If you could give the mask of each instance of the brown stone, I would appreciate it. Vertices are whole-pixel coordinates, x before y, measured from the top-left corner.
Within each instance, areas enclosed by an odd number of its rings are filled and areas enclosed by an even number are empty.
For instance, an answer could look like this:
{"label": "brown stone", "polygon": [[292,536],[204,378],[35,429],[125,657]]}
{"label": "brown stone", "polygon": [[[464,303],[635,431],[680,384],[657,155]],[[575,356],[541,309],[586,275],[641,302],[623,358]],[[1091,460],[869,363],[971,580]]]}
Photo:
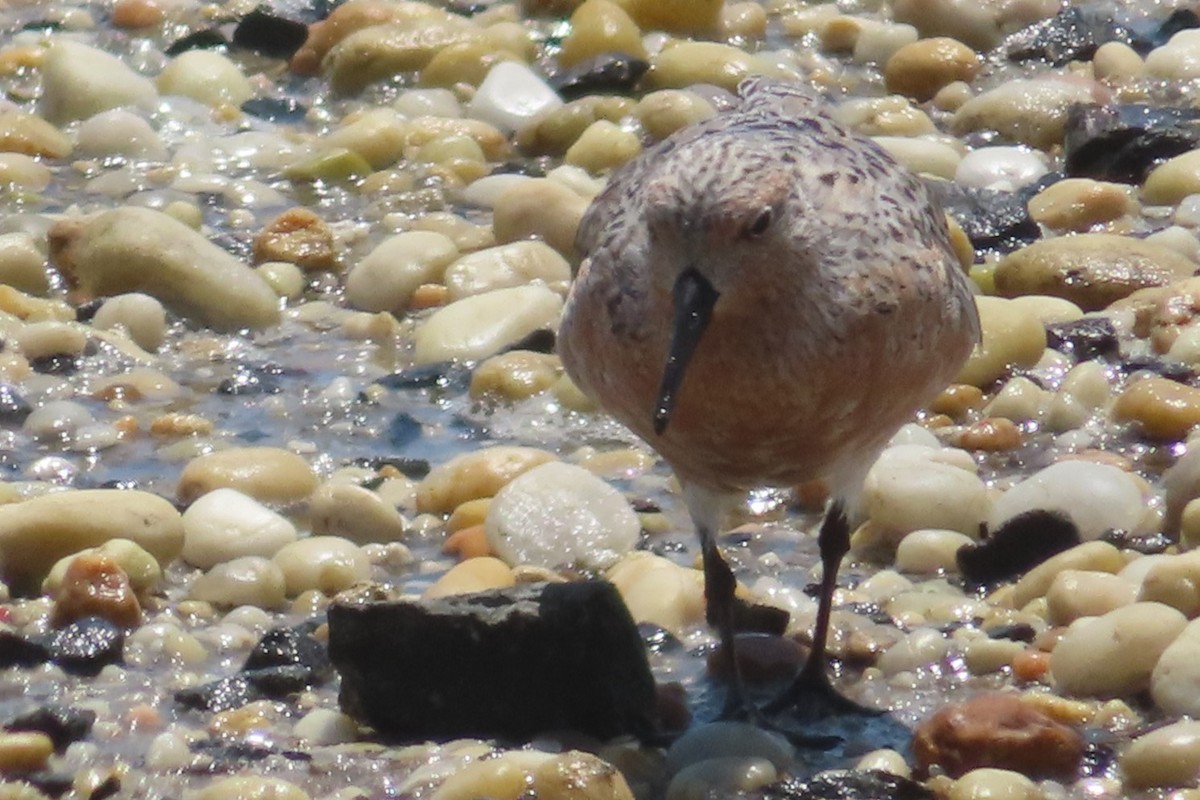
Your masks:
{"label": "brown stone", "polygon": [[94,616],[106,619],[123,628],[130,629],[137,627],[141,621],[141,609],[128,577],[112,558],[97,554],[83,554],[73,559],[68,566],[60,587],[55,597],[51,621],[55,627],[62,627],[82,618]]}
{"label": "brown stone", "polygon": [[297,206],[284,212],[269,222],[254,240],[253,248],[255,264],[273,261],[292,263],[306,271],[334,271],[340,268],[334,249],[333,233],[327,223],[311,210]]}
{"label": "brown stone", "polygon": [[165,19],[165,14],[161,5],[155,0],[119,0],[113,7],[112,16],[113,25],[120,28],[131,29],[144,28],[159,24]]}
{"label": "brown stone", "polygon": [[1151,377],[1136,382],[1126,388],[1117,399],[1112,413],[1116,420],[1137,422],[1143,434],[1149,438],[1161,440],[1178,440],[1184,438],[1195,425],[1200,424],[1200,389],[1158,377]]}
{"label": "brown stone", "polygon": [[1010,420],[1000,417],[991,417],[977,421],[964,429],[958,439],[957,445],[965,449],[998,452],[1015,449],[1021,445],[1022,435],[1018,426]]}
{"label": "brown stone", "polygon": [[919,727],[914,734],[913,750],[920,771],[926,775],[935,764],[955,779],[974,769],[991,768],[1011,770],[1033,778],[1074,779],[1086,747],[1083,737],[1071,727],[1061,724],[1013,694],[987,693],[965,702],[946,705]]}

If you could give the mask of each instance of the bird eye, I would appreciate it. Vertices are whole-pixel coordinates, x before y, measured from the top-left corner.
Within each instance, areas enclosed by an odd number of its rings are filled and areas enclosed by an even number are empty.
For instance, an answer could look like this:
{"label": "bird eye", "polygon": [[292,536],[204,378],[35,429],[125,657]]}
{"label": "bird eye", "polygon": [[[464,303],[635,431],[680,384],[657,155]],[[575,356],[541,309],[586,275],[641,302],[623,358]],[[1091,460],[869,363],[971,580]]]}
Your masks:
{"label": "bird eye", "polygon": [[749,227],[745,230],[748,237],[757,237],[763,235],[769,228],[773,220],[773,210],[769,207],[761,210]]}

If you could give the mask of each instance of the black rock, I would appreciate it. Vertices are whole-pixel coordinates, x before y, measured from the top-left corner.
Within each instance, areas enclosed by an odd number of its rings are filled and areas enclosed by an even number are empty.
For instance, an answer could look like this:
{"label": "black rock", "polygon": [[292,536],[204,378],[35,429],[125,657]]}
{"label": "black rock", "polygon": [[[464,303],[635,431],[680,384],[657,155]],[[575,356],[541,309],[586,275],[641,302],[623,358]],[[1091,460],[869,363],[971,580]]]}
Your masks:
{"label": "black rock", "polygon": [[1033,641],[1037,633],[1033,626],[1024,622],[1014,622],[995,626],[986,630],[987,637],[994,640],[1007,640],[1028,643]]}
{"label": "black rock", "polygon": [[78,305],[75,310],[76,316],[76,320],[80,322],[90,322],[107,299],[108,298],[100,297],[89,300]]}
{"label": "black rock", "polygon": [[1090,104],[1076,104],[1069,110],[1065,124],[1064,145],[1064,171],[1070,176],[1140,185],[1151,170],[1163,161],[1196,148],[1200,143],[1200,109],[1157,107],[1144,104],[1125,104],[1102,106]]}
{"label": "black rock", "polygon": [[12,385],[6,384],[0,384],[0,424],[14,425],[22,423],[31,412],[31,407]]}
{"label": "black rock", "polygon": [[233,35],[233,44],[273,58],[290,59],[304,44],[308,35],[308,26],[303,23],[277,16],[259,8],[251,12],[241,19],[235,28]]}
{"label": "black rock", "polygon": [[41,640],[29,639],[11,631],[0,631],[0,668],[36,666],[50,660],[50,649],[47,643]]}
{"label": "black rock", "polygon": [[267,632],[254,647],[242,668],[243,672],[252,672],[273,667],[296,666],[309,670],[311,685],[322,683],[332,677],[332,668],[326,647],[306,632],[295,628],[276,628]]}
{"label": "black rock", "polygon": [[957,552],[956,561],[965,580],[978,585],[986,585],[1018,576],[1056,554],[1079,544],[1081,540],[1076,526],[1065,514],[1056,511],[1032,510],[1018,515],[1007,521],[982,542],[961,547]]}
{"label": "black rock", "polygon": [[1101,317],[1086,317],[1073,321],[1046,325],[1047,347],[1074,357],[1077,362],[1099,359],[1116,359],[1119,355],[1119,343],[1116,331],[1109,319]]}
{"label": "black rock", "polygon": [[931,181],[926,184],[940,201],[945,210],[959,223],[977,251],[1011,252],[1041,237],[1041,229],[1029,215],[1028,208],[1029,195],[1025,192],[1008,192],[963,186],[947,181]]}
{"label": "black rock", "polygon": [[194,49],[222,49],[228,47],[228,41],[220,31],[215,29],[205,29],[188,34],[169,45],[165,50],[165,54],[169,56],[175,56]]}
{"label": "black rock", "polygon": [[402,390],[412,390],[430,388],[438,388],[454,393],[466,391],[470,381],[470,370],[458,362],[445,361],[408,368],[379,378],[374,382],[386,388]]}
{"label": "black rock", "polygon": [[607,53],[593,57],[551,77],[549,82],[562,98],[567,101],[594,94],[629,94],[649,67],[649,61],[622,53]]}
{"label": "black rock", "polygon": [[315,685],[314,677],[307,667],[294,665],[272,667],[246,671],[202,685],[176,691],[174,697],[177,702],[187,708],[217,712],[239,707],[259,699],[282,699]]}
{"label": "black rock", "polygon": [[767,787],[762,794],[763,800],[933,800],[935,793],[916,781],[879,770],[827,770],[807,780],[791,778]]}
{"label": "black rock", "polygon": [[29,364],[34,371],[40,374],[69,376],[78,372],[81,366],[81,359],[73,354],[51,354],[30,359]]}
{"label": "black rock", "polygon": [[606,740],[623,733],[650,734],[656,693],[640,634],[615,587],[603,580],[554,584],[537,584],[423,602],[375,600],[371,594],[335,601],[328,612],[330,657],[341,676],[340,704],[345,711],[386,734],[408,738],[480,736],[526,739],[542,731],[568,729]]}
{"label": "black rock", "polygon": [[97,617],[88,617],[76,621],[59,630],[50,639],[51,660],[68,673],[86,676],[93,676],[99,673],[104,666],[121,662],[125,635],[122,629],[108,620]]}
{"label": "black rock", "polygon": [[242,111],[253,116],[273,122],[282,124],[297,123],[304,120],[309,108],[295,99],[284,97],[260,97],[248,100],[240,106]]}
{"label": "black rock", "polygon": [[61,753],[73,742],[81,740],[88,736],[94,724],[97,715],[94,711],[56,705],[46,705],[17,716],[4,726],[7,731],[31,731],[45,733],[52,741],[55,751]]}
{"label": "black rock", "polygon": [[419,480],[427,475],[431,469],[431,463],[425,459],[388,456],[390,457],[381,457],[358,459],[355,463],[373,470],[377,470],[384,466],[389,466],[393,467],[410,479]]}
{"label": "black rock", "polygon": [[278,368],[272,367],[253,367],[245,365],[239,365],[232,376],[221,381],[216,391],[221,394],[237,396],[244,395],[248,396],[268,394],[276,394],[282,391]]}
{"label": "black rock", "polygon": [[1154,355],[1133,356],[1122,360],[1117,365],[1119,370],[1126,375],[1141,371],[1147,371],[1176,382],[1185,383],[1191,382],[1196,376],[1195,370],[1189,365]]}
{"label": "black rock", "polygon": [[391,419],[386,428],[385,436],[388,443],[392,448],[403,449],[420,440],[423,434],[423,428],[420,422],[407,413],[399,412]]}
{"label": "black rock", "polygon": [[1003,46],[1009,60],[1015,62],[1035,60],[1045,62],[1052,66],[1062,66],[1074,60],[1090,60],[1100,44],[1110,41],[1128,39],[1128,33],[1108,15],[1100,13],[1097,9],[1070,6],[1060,11],[1056,16],[1038,22],[1009,36]]}
{"label": "black rock", "polygon": [[548,354],[554,352],[556,343],[556,337],[553,331],[542,329],[531,332],[523,337],[504,348],[501,352],[526,351]]}
{"label": "black rock", "polygon": [[1160,23],[1154,24],[1149,27],[1142,25],[1133,25],[1127,43],[1141,55],[1145,56],[1152,50],[1166,43],[1174,34],[1184,30],[1200,28],[1200,15],[1188,8],[1180,8],[1171,13],[1169,17]]}

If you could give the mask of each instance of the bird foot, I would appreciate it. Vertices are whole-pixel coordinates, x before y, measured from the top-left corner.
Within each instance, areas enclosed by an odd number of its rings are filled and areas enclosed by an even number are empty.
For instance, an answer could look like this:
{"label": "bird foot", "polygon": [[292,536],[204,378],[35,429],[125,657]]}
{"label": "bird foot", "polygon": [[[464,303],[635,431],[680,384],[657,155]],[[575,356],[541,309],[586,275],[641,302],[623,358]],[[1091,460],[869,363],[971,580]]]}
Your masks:
{"label": "bird foot", "polygon": [[815,720],[833,716],[879,716],[887,712],[862,705],[842,695],[832,684],[822,664],[819,668],[805,668],[785,691],[762,708],[762,712],[772,718],[786,716],[801,720]]}

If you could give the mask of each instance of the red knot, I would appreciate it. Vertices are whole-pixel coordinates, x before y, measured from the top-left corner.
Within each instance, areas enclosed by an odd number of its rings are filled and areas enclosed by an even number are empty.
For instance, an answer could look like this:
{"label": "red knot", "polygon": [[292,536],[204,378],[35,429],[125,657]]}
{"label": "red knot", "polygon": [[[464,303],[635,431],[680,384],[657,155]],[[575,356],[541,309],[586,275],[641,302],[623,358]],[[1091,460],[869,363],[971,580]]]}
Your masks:
{"label": "red knot", "polygon": [[583,217],[576,244],[583,256],[559,331],[559,351],[566,370],[581,388],[660,453],[676,473],[701,541],[709,616],[735,669],[727,710],[748,709],[733,655],[735,579],[716,546],[730,504],[757,486],[791,487],[821,477],[832,495],[818,538],[824,572],[810,658],[794,684],[769,710],[804,704],[818,694],[832,698],[824,657],[837,570],[849,546],[850,524],[860,520],[859,499],[865,474],[894,433],[954,378],[981,335],[972,289],[951,247],[944,214],[918,179],[872,141],[835,122],[822,98],[802,86],[753,77],[739,85],[737,108],[679,131],[617,170]]}

